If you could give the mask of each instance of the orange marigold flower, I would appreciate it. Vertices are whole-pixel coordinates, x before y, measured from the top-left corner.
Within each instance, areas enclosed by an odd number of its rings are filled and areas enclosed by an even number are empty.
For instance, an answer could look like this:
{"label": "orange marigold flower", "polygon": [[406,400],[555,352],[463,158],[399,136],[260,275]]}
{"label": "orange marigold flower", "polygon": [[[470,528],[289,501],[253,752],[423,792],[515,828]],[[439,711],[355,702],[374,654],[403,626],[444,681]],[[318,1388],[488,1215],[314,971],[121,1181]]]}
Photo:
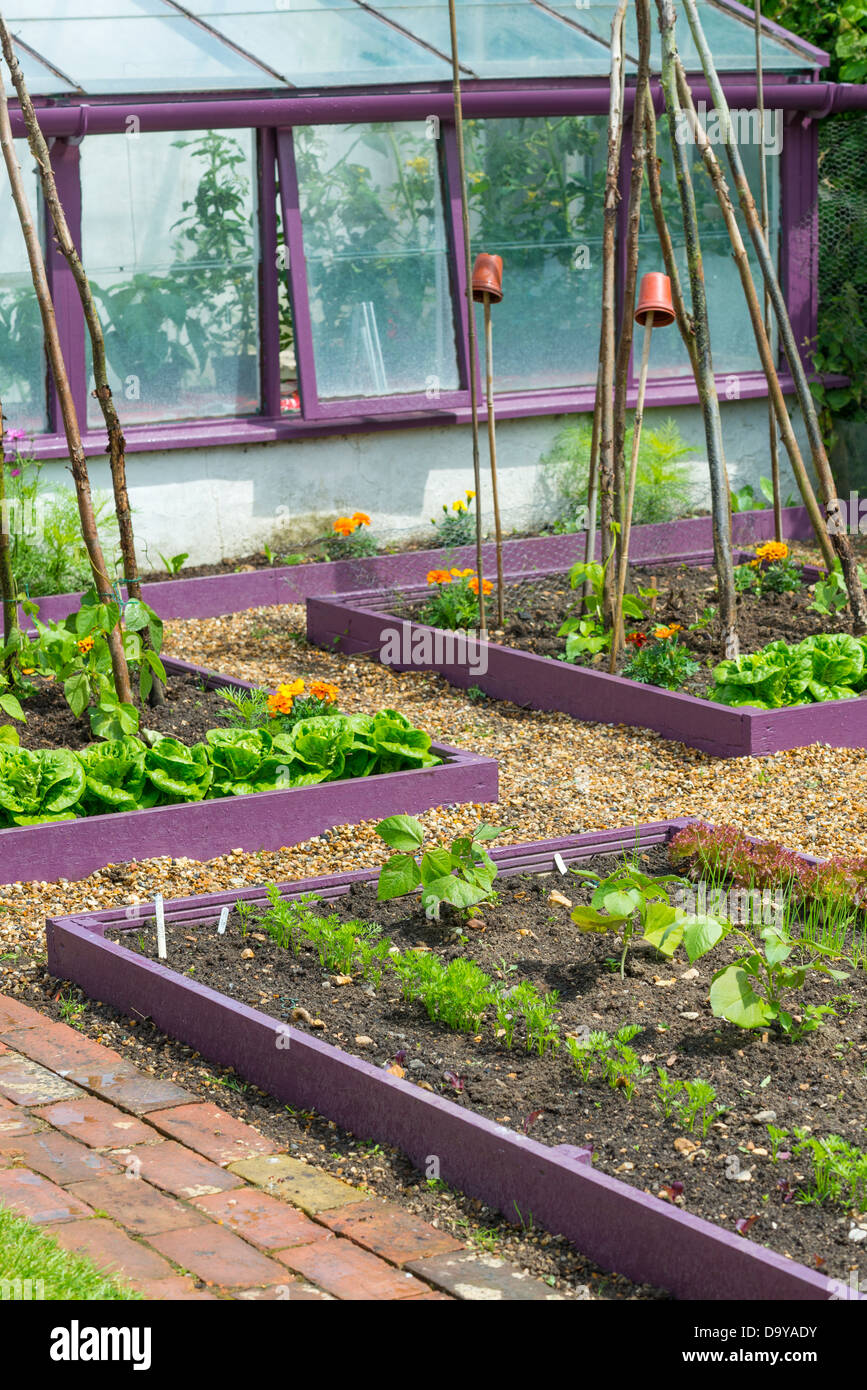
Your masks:
{"label": "orange marigold flower", "polygon": [[94,640],[92,636],[87,636],[77,642],[77,647],[81,653],[85,654],[91,651],[94,645]]}
{"label": "orange marigold flower", "polygon": [[433,569],[427,573],[427,582],[429,585],[436,584],[450,584],[453,579],[449,571],[441,569]]}
{"label": "orange marigold flower", "polygon": [[325,681],[312,681],[309,688],[309,693],[313,698],[330,703],[334,703],[337,699],[338,693],[337,687],[333,684]]}
{"label": "orange marigold flower", "polygon": [[351,521],[355,522],[357,526],[365,525],[369,526],[371,523],[370,518],[365,512],[357,511],[352,514]]}
{"label": "orange marigold flower", "polygon": [[357,523],[353,518],[347,517],[338,517],[333,524],[333,530],[340,535],[345,536],[351,535],[357,527]]}
{"label": "orange marigold flower", "polygon": [[[474,576],[468,580],[469,586],[473,593],[478,594],[479,588],[478,576]],[[485,596],[492,592],[493,586],[491,582],[483,579],[482,584],[482,591]]]}
{"label": "orange marigold flower", "polygon": [[270,695],[267,702],[269,713],[272,718],[282,714],[289,714],[296,696],[304,692],[304,682],[301,678],[297,678],[290,684],[285,683],[278,685],[276,692]]}
{"label": "orange marigold flower", "polygon": [[787,558],[789,552],[786,543],[774,541],[770,541],[762,545],[756,547],[756,555],[758,560],[769,562],[779,561]]}
{"label": "orange marigold flower", "polygon": [[681,625],[677,624],[673,624],[668,626],[663,626],[655,628],[653,634],[654,638],[658,640],[667,640],[676,634],[676,632],[681,630]]}

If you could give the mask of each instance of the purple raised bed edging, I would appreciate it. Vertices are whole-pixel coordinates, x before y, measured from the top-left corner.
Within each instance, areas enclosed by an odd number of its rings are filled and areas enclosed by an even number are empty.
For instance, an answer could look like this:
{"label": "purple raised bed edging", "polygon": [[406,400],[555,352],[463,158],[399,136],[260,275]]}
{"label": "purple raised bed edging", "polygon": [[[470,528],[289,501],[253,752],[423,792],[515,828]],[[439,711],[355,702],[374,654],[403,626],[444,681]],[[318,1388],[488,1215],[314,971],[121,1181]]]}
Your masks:
{"label": "purple raised bed edging", "polygon": [[[443,1180],[495,1208],[510,1220],[523,1216],[572,1241],[585,1256],[636,1281],[662,1286],[683,1299],[816,1301],[830,1299],[837,1282],[592,1168],[587,1150],[568,1145],[550,1147],[501,1126],[329,1044],[279,1022],[196,981],[128,951],[104,936],[109,929],[138,930],[154,908],[143,904],[132,921],[123,908],[46,920],[48,968],[59,979],[74,981],[93,998],[153,1023],[215,1064],[228,1067],[288,1105],[314,1109],[360,1137],[399,1146],[422,1171],[430,1155],[437,1155]],[[493,850],[502,873],[553,870],[553,854],[558,851],[567,863],[597,854],[662,843],[687,822],[681,819]],[[217,920],[220,908],[241,898],[264,900],[263,888],[169,902],[165,909],[167,922]],[[354,882],[375,877],[375,871],[363,871],[279,885],[284,894],[318,891],[326,898],[338,896]]]}
{"label": "purple raised bed edging", "polygon": [[[380,818],[397,813],[417,813],[443,804],[496,802],[498,798],[498,765],[495,759],[435,742],[431,748],[447,761],[440,765],[310,786],[81,818],[0,830],[0,883],[82,878],[108,864],[166,855],[208,860],[238,847],[247,851],[274,850],[303,841],[336,825]],[[218,675],[187,662],[165,659],[167,673],[199,676],[207,686],[225,685],[248,690],[251,683]]]}
{"label": "purple raised bed edging", "polygon": [[[423,667],[389,662],[393,670],[424,669],[434,671],[458,688],[477,687],[490,697],[537,710],[562,712],[582,721],[650,729],[664,737],[721,758],[760,756],[821,742],[837,747],[867,747],[867,697],[770,710],[727,706],[490,642],[476,643],[487,651],[487,670],[483,675],[466,662],[425,662]],[[436,634],[438,630],[386,612],[387,596],[380,594],[307,600],[307,638],[313,645],[350,654],[380,654],[385,631],[400,632],[401,652],[411,652],[416,634]],[[805,566],[805,573],[812,582],[821,571]],[[697,555],[670,558],[695,563]]]}
{"label": "purple raised bed edging", "polygon": [[[423,582],[428,569],[442,563],[446,554],[454,565],[475,563],[475,548],[437,549],[363,558],[352,561],[333,561],[143,584],[143,596],[165,621],[214,617],[253,608],[288,603],[302,603],[309,597],[327,596]],[[637,562],[712,551],[711,517],[701,517],[639,526],[632,530],[631,553]],[[548,536],[504,542],[504,564],[510,577],[527,571],[550,568],[552,554],[558,564],[573,563],[583,557],[584,537],[580,532],[570,536]],[[733,516],[733,539],[739,546],[774,538],[772,510],[738,513]],[[80,594],[61,594],[38,599],[41,621],[61,621],[78,607]],[[799,507],[783,510],[783,532],[786,539],[807,541],[813,536],[806,509]],[[484,545],[483,568],[490,573],[495,567],[494,543]],[[597,556],[601,540],[597,537]]]}

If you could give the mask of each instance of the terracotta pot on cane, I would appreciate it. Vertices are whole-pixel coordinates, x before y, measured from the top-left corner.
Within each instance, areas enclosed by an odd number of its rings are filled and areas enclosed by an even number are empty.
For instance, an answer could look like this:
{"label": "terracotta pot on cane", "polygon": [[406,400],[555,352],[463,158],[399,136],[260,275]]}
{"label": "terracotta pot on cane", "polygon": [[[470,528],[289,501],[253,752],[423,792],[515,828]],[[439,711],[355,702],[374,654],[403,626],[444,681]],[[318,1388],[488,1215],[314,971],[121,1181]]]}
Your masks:
{"label": "terracotta pot on cane", "polygon": [[483,302],[486,294],[490,297],[491,302],[499,302],[503,296],[502,283],[503,261],[500,256],[481,252],[475,259],[472,277],[472,293],[474,301]]}

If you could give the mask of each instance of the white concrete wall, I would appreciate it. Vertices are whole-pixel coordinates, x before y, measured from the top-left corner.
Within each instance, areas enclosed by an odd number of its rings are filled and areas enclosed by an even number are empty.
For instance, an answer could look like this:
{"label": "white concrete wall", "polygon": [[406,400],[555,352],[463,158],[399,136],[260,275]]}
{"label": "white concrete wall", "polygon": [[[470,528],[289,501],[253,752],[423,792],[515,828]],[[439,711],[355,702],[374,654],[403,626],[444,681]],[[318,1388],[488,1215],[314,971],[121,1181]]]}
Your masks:
{"label": "white concrete wall", "polygon": [[[127,461],[129,486],[143,562],[159,568],[158,551],[169,555],[187,550],[191,566],[247,554],[267,543],[280,555],[330,531],[333,517],[361,509],[371,516],[374,534],[385,541],[431,534],[430,519],[473,484],[470,427],[435,426],[278,443],[129,454]],[[503,522],[506,529],[523,528],[546,519],[547,505],[539,461],[564,425],[578,417],[545,416],[497,422],[498,464]],[[766,401],[721,402],[726,454],[733,487],[770,475]],[[686,442],[693,447],[694,505],[706,509],[709,497],[701,416],[698,406],[647,411],[646,422],[650,427],[673,415]],[[46,487],[69,482],[63,463],[47,463],[42,474]],[[108,491],[111,486],[106,462],[90,460],[93,487]],[[781,455],[784,491],[796,492],[784,451]],[[481,440],[483,476],[487,470],[487,439],[483,426]],[[486,492],[483,515],[488,526],[492,525],[490,499]]]}

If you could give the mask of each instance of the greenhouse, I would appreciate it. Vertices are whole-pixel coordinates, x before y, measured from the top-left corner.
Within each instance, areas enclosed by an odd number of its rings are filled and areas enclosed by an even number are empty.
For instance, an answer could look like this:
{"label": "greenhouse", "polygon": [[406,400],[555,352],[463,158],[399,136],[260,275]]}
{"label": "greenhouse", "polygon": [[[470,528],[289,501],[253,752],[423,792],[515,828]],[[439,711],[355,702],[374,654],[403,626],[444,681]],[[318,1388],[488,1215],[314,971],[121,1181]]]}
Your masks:
{"label": "greenhouse", "polygon": [[[359,464],[366,492],[387,477],[386,495],[374,502],[386,532],[419,525],[450,480],[446,471],[469,418],[467,314],[447,8],[433,4],[304,3],[267,8],[253,0],[177,5],[168,0],[13,0],[9,22],[50,149],[59,192],[91,278],[104,325],[111,385],[121,404],[128,449],[149,454],[134,480],[144,531],[165,547],[181,540],[171,518],[175,485],[208,475],[207,520],[195,558],[217,560],[216,536],[235,551],[279,536],[282,517],[314,517],[348,498]],[[611,4],[549,5],[538,0],[458,0],[457,13],[463,83],[470,224],[473,249],[495,250],[506,262],[507,292],[497,312],[496,391],[507,510],[525,522],[537,472],[529,456],[543,454],[561,417],[592,409],[597,360]],[[820,117],[847,104],[849,89],[820,80],[826,55],[767,21],[763,39],[770,233],[798,341],[816,337],[818,130]],[[18,228],[4,199],[0,296],[6,422],[33,435],[38,457],[61,460],[66,453]],[[767,392],[726,236],[708,183],[699,205],[719,394],[743,402],[734,428],[747,482],[761,412],[747,403]],[[749,14],[733,0],[704,0],[699,7],[730,102],[744,123],[742,146],[751,181],[758,168],[754,39]],[[79,418],[98,428],[82,318],[61,257],[48,258]],[[660,342],[651,362],[648,403],[689,422],[696,393],[683,345],[675,334]],[[626,116],[635,93],[635,16],[628,14],[625,44]],[[652,217],[644,207],[641,270],[659,263]],[[678,37],[686,70],[700,70],[685,22]],[[666,197],[677,199],[667,142],[660,142]],[[340,435],[341,446],[305,442]],[[626,198],[619,211],[622,246]]]}

